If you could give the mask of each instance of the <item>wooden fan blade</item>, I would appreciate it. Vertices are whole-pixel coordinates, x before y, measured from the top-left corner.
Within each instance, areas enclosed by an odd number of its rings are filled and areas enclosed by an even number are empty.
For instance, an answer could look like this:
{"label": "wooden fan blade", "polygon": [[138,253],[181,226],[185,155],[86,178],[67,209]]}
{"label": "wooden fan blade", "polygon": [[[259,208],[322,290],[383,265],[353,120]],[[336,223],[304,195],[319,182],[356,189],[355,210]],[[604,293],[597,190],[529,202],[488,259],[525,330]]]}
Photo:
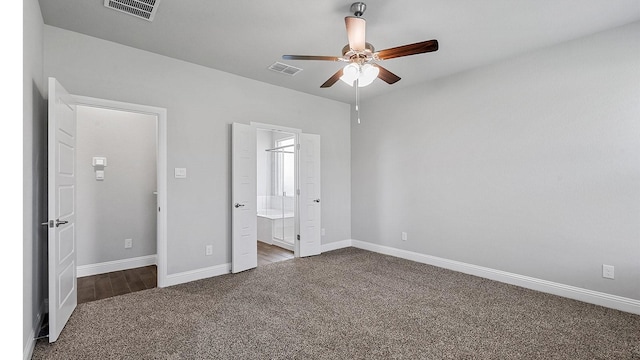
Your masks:
{"label": "wooden fan blade", "polygon": [[401,80],[401,78],[383,67],[377,64],[372,65],[375,66],[380,69],[379,70],[378,78],[379,78],[389,84],[393,84],[400,80]]}
{"label": "wooden fan blade", "polygon": [[311,60],[332,61],[339,61],[340,58],[333,56],[323,56],[301,55],[283,55],[282,58],[286,60]]}
{"label": "wooden fan blade", "polygon": [[324,88],[330,87],[338,81],[343,74],[343,69],[340,69],[324,83],[319,87]]}
{"label": "wooden fan blade", "polygon": [[430,40],[417,43],[396,47],[383,50],[377,52],[378,59],[383,60],[412,55],[429,52],[438,51],[438,40]]}
{"label": "wooden fan blade", "polygon": [[349,45],[350,48],[355,51],[364,51],[366,44],[365,40],[366,22],[364,18],[352,16],[347,16],[349,17],[345,17],[345,22],[347,33]]}

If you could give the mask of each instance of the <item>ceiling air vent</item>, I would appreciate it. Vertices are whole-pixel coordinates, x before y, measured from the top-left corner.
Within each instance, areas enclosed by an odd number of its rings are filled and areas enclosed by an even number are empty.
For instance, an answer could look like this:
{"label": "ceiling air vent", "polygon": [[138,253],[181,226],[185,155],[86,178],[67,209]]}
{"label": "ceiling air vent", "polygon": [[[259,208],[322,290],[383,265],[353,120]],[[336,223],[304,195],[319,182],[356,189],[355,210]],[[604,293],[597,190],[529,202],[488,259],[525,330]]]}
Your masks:
{"label": "ceiling air vent", "polygon": [[292,76],[303,70],[299,68],[282,63],[278,62],[276,62],[270,66],[269,69],[270,70],[281,73],[287,75]]}
{"label": "ceiling air vent", "polygon": [[160,0],[105,0],[104,3],[105,6],[114,10],[126,13],[130,15],[150,21],[152,21],[155,15]]}

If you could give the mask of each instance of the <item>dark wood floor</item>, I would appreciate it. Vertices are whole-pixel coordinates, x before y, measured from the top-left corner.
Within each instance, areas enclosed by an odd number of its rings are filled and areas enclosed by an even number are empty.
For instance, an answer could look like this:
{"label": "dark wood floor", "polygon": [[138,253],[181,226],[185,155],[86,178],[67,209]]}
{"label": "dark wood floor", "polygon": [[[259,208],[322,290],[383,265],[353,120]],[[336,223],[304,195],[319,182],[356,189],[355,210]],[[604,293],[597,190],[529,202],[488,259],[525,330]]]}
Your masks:
{"label": "dark wood floor", "polygon": [[281,248],[277,246],[271,245],[258,241],[258,266],[264,265],[276,262],[292,259],[294,258],[294,252]]}
{"label": "dark wood floor", "polygon": [[154,265],[144,267],[84,277],[77,279],[78,289],[78,304],[138,291],[157,287],[157,267]]}

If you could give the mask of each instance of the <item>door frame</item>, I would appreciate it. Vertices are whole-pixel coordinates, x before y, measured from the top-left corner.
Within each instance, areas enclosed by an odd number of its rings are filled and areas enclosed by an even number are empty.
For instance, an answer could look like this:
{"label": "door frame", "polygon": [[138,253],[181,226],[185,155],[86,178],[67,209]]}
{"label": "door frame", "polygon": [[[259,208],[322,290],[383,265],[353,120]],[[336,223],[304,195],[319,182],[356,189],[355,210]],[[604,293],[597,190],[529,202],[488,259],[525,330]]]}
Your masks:
{"label": "door frame", "polygon": [[287,127],[264,123],[254,122],[250,122],[249,124],[257,130],[262,130],[284,132],[294,134],[294,145],[295,149],[294,154],[295,171],[294,180],[295,195],[294,208],[295,239],[294,240],[294,257],[300,257],[300,242],[297,238],[300,233],[299,212],[299,141],[299,137],[302,132],[301,129]]}
{"label": "door frame", "polygon": [[156,254],[157,276],[157,286],[160,288],[168,286],[167,279],[167,215],[168,211],[167,200],[167,112],[166,108],[143,105],[110,100],[77,95],[72,95],[77,104],[75,105],[138,113],[148,115],[155,115],[157,119],[157,128],[156,132],[157,138],[156,144],[157,154],[157,204],[158,208],[157,217],[157,235]]}

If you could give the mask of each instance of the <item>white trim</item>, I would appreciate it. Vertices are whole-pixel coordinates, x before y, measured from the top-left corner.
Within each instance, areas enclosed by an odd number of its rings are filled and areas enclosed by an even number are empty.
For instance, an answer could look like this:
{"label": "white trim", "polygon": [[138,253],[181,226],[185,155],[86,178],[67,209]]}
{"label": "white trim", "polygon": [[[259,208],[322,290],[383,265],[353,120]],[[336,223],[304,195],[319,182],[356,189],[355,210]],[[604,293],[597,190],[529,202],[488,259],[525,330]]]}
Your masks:
{"label": "white trim", "polygon": [[605,307],[640,315],[640,300],[633,299],[586,289],[521,275],[447,259],[389,247],[351,239],[352,246],[358,248],[431,265],[485,278],[534,290],[552,294]]}
{"label": "white trim", "polygon": [[352,246],[352,240],[350,239],[345,239],[347,240],[338,241],[325,244],[322,244],[321,251],[322,253],[339,249],[350,247]]}
{"label": "white trim", "polygon": [[207,278],[223,275],[231,273],[231,264],[229,263],[219,265],[205,268],[167,275],[166,282],[165,286],[171,286]]}
{"label": "white trim", "polygon": [[72,95],[78,105],[80,105],[148,114],[157,116],[157,157],[157,203],[160,210],[157,213],[157,242],[156,246],[157,256],[156,262],[157,268],[157,281],[158,287],[165,287],[167,274],[167,215],[168,211],[167,198],[167,157],[167,110],[164,108],[123,102],[77,95]]}
{"label": "white trim", "polygon": [[35,338],[36,334],[35,333],[35,329],[31,329],[28,339],[27,344],[26,344],[24,349],[23,350],[23,355],[24,360],[28,360],[32,359],[33,352],[35,347],[36,340]]}
{"label": "white trim", "polygon": [[294,244],[290,243],[277,239],[274,238],[273,241],[272,245],[288,250],[293,252],[294,250]]}
{"label": "white trim", "polygon": [[157,255],[150,255],[139,257],[126,259],[111,261],[100,263],[77,266],[77,278],[118,271],[158,264],[157,263]]}
{"label": "white trim", "polygon": [[48,309],[48,302],[46,298],[41,304],[39,311],[36,315],[35,327],[30,330],[29,340],[25,346],[23,350],[23,356],[24,360],[30,360],[32,357],[36,342],[36,338],[42,326],[44,319],[44,315]]}
{"label": "white trim", "polygon": [[257,129],[276,131],[291,133],[298,134],[302,132],[302,130],[301,129],[285,127],[283,126],[268,124],[264,123],[254,122],[253,121],[249,123],[253,127]]}

